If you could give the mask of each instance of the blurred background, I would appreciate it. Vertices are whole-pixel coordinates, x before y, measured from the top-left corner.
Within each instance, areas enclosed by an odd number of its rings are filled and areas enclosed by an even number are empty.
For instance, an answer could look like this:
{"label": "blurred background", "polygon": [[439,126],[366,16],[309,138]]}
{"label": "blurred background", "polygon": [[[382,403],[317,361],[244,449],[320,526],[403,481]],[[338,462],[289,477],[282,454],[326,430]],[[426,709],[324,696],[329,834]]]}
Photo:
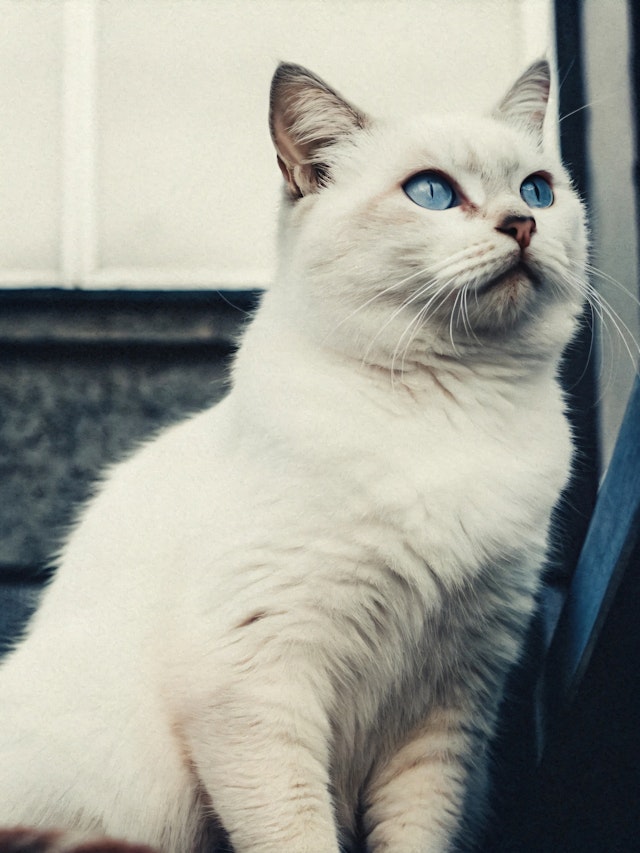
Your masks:
{"label": "blurred background", "polygon": [[58,543],[99,472],[161,426],[214,401],[225,392],[228,363],[239,333],[273,274],[275,226],[280,179],[267,128],[269,82],[278,59],[309,66],[360,107],[379,116],[434,110],[489,109],[529,62],[545,54],[558,69],[546,131],[548,144],[559,144],[591,211],[593,284],[613,311],[603,322],[587,314],[582,338],[569,359],[565,377],[582,455],[570,504],[574,515],[566,525],[565,580],[570,573],[592,507],[599,478],[607,466],[634,377],[639,332],[633,81],[639,70],[632,46],[640,15],[630,0],[0,0],[0,583],[0,651],[21,624],[41,586]]}

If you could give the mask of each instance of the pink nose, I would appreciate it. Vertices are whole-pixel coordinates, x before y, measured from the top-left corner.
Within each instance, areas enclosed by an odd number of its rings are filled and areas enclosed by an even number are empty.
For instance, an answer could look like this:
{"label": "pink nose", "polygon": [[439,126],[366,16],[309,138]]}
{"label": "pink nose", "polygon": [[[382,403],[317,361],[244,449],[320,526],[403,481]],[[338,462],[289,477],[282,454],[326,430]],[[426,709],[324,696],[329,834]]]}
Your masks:
{"label": "pink nose", "polygon": [[511,215],[506,217],[496,229],[498,231],[514,238],[522,250],[526,249],[530,244],[532,235],[536,230],[536,223],[534,217]]}

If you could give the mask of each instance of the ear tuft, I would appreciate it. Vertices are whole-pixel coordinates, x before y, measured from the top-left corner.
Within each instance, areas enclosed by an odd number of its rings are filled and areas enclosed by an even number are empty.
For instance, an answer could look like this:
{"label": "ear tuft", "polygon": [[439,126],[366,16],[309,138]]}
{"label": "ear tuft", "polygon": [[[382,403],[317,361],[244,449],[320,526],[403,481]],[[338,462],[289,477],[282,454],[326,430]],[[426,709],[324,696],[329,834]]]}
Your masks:
{"label": "ear tuft", "polygon": [[493,113],[495,117],[527,129],[535,134],[541,143],[543,126],[549,97],[551,76],[549,63],[544,58],[534,63],[521,75],[496,108]]}
{"label": "ear tuft", "polygon": [[328,181],[328,169],[325,159],[326,149],[339,140],[366,126],[368,122],[366,116],[350,104],[312,72],[301,66],[288,63],[280,63],[274,75],[271,86],[270,109],[270,131],[277,152],[279,165],[286,182],[291,198],[295,199],[319,190]]}

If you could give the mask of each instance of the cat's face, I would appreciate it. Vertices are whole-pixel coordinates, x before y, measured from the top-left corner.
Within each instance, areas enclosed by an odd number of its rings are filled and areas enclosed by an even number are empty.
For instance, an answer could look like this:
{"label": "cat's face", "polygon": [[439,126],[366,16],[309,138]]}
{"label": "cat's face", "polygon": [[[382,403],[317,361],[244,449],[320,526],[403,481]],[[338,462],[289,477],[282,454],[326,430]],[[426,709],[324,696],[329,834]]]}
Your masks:
{"label": "cat's face", "polygon": [[[284,101],[285,108],[271,120],[289,195],[285,222],[282,278],[293,309],[329,343],[377,363],[419,360],[424,350],[458,353],[496,344],[523,350],[562,346],[570,337],[584,297],[581,288],[586,250],[584,213],[557,155],[542,146],[542,124],[549,84],[540,63],[523,76],[491,117],[454,116],[412,119],[404,123],[373,123],[327,88],[312,77]],[[295,125],[294,115],[307,123]]]}

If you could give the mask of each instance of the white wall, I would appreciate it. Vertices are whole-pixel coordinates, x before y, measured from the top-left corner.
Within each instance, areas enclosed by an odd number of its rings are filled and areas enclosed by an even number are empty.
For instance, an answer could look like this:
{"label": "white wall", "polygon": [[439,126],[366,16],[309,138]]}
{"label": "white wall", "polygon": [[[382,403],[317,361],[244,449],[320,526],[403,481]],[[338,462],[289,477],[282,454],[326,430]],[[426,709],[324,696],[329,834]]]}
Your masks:
{"label": "white wall", "polygon": [[380,113],[490,106],[530,60],[550,49],[549,0],[103,0],[0,0],[0,205],[0,285],[191,287],[266,285],[271,275],[279,178],[267,130],[267,96],[270,78],[278,58],[307,64],[366,110]]}
{"label": "white wall", "polygon": [[0,222],[0,276],[10,280],[12,270],[16,270],[19,283],[25,271],[39,281],[41,271],[52,271],[60,267],[61,215],[61,159],[63,19],[62,5],[7,1],[0,3]]}

